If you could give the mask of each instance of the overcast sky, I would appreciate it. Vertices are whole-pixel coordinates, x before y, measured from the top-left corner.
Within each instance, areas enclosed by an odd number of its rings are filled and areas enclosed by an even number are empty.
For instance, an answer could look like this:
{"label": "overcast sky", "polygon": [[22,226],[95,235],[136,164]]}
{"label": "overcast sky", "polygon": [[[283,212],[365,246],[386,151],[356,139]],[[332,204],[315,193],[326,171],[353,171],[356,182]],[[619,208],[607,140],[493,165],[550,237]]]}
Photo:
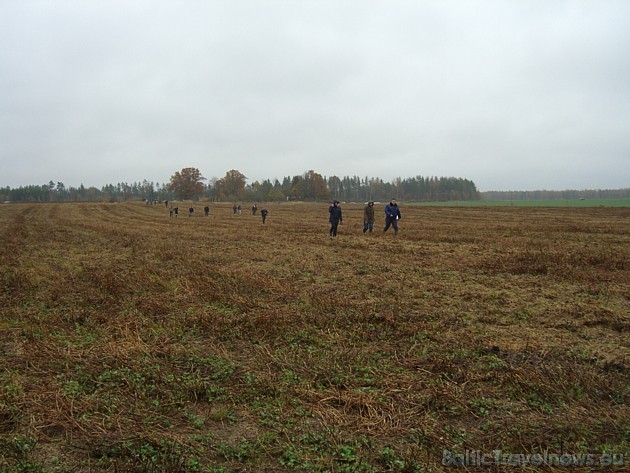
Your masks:
{"label": "overcast sky", "polygon": [[250,181],[296,175],[312,169],[326,176],[360,175],[373,177],[452,176],[472,179],[480,190],[584,189],[630,187],[630,1],[626,0],[302,0],[0,0],[0,186],[17,186],[62,181],[68,186],[95,185],[146,180],[163,183],[184,167],[197,167],[206,178],[221,177],[230,169],[240,170]]}

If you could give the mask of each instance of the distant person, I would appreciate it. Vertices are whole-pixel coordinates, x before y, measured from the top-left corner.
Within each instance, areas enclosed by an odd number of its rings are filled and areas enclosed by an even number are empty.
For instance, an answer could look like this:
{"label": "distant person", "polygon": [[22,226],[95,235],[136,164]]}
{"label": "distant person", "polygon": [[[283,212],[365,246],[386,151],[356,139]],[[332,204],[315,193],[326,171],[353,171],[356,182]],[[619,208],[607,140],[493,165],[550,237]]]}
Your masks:
{"label": "distant person", "polygon": [[175,207],[173,210],[175,217],[176,219],[178,216],[178,207]]}
{"label": "distant person", "polygon": [[241,207],[240,203],[237,207],[237,214],[240,215],[241,215]]}
{"label": "distant person", "polygon": [[209,216],[209,206],[205,206],[204,209],[204,213],[206,217]]}
{"label": "distant person", "polygon": [[268,214],[268,212],[266,208],[262,208],[261,211],[262,223],[265,224],[266,218]]}
{"label": "distant person", "polygon": [[171,206],[169,209],[169,215],[172,219],[174,212],[174,210]]}
{"label": "distant person", "polygon": [[190,207],[189,210],[189,217],[193,217],[192,216],[194,212],[194,208],[192,207]]}
{"label": "distant person", "polygon": [[168,200],[165,201],[165,206],[168,207]]}
{"label": "distant person", "polygon": [[397,205],[396,199],[392,199],[389,204],[385,207],[386,223],[383,232],[384,233],[388,230],[391,225],[394,228],[395,234],[398,234],[398,225],[397,221],[401,218],[401,214],[399,209]]}
{"label": "distant person", "polygon": [[252,207],[252,215],[254,215],[255,216],[257,212],[257,206],[255,203]]}
{"label": "distant person", "polygon": [[339,201],[335,200],[329,208],[329,221],[331,225],[329,233],[331,237],[337,237],[337,230],[339,223],[343,222],[342,214],[342,210],[339,205]]}
{"label": "distant person", "polygon": [[375,220],[374,207],[374,202],[370,200],[364,209],[364,222],[363,233],[369,230],[370,233],[372,233]]}
{"label": "distant person", "polygon": [[236,215],[237,213],[238,207],[235,203],[233,206],[233,214]]}

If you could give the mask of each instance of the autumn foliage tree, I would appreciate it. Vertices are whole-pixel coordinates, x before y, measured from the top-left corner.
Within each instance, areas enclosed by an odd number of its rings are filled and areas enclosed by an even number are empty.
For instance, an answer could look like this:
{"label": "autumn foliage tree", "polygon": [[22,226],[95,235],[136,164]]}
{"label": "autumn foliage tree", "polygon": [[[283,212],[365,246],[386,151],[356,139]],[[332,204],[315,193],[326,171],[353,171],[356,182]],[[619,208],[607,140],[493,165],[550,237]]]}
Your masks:
{"label": "autumn foliage tree", "polygon": [[242,198],[246,192],[246,176],[239,171],[233,169],[228,171],[224,177],[217,180],[215,187],[220,198]]}
{"label": "autumn foliage tree", "polygon": [[291,188],[291,193],[293,198],[311,200],[325,200],[329,198],[330,192],[323,177],[318,173],[313,170],[309,170],[301,176],[295,176],[292,181]]}
{"label": "autumn foliage tree", "polygon": [[184,200],[191,200],[196,199],[204,193],[205,187],[203,183],[205,179],[197,168],[184,168],[179,172],[177,172],[172,176],[168,187],[170,191],[174,192],[177,199]]}

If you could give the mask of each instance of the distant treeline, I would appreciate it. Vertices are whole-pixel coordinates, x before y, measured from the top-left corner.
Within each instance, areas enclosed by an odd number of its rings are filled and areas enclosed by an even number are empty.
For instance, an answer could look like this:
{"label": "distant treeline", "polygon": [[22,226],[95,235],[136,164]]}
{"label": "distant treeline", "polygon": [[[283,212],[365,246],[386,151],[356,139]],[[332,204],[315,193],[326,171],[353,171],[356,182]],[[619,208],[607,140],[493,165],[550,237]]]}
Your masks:
{"label": "distant treeline", "polygon": [[150,199],[162,200],[171,198],[173,194],[167,190],[167,185],[145,181],[140,183],[136,182],[131,184],[123,183],[107,185],[99,189],[95,187],[86,187],[82,184],[78,187],[66,186],[61,182],[50,181],[48,184],[23,186],[16,188],[5,187],[0,189],[0,201],[23,202],[112,202]]}
{"label": "distant treeline", "polygon": [[553,191],[547,190],[525,191],[487,191],[479,193],[482,201],[531,201],[576,200],[583,199],[587,200],[596,199],[617,199],[630,198],[630,188],[622,189],[586,190],[571,190]]}
{"label": "distant treeline", "polygon": [[[308,171],[302,175],[284,177],[282,181],[277,179],[258,181],[243,186],[242,191],[226,194],[221,185],[225,181],[220,179],[211,179],[209,183],[203,187],[203,193],[195,198],[212,201],[242,200],[247,201],[326,200],[334,198],[346,201],[386,201],[392,198],[410,201],[451,201],[480,200],[480,195],[474,183],[466,179],[451,177],[428,177],[396,178],[390,183],[378,178],[351,176],[340,178],[336,176],[324,177],[313,171]],[[101,188],[80,186],[76,187],[67,187],[61,182],[51,182],[41,185],[32,185],[15,188],[5,187],[0,189],[0,201],[23,202],[111,202],[141,200],[160,201],[175,200],[176,196],[171,183],[156,183],[145,180],[141,182],[110,184]]]}

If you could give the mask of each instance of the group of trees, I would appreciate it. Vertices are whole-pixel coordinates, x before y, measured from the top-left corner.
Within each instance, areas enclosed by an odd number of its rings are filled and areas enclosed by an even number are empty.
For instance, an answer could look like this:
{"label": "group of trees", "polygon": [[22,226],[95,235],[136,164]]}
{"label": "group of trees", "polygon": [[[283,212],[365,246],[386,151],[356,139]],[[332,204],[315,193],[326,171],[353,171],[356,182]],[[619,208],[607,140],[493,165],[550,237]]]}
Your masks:
{"label": "group of trees", "polygon": [[298,200],[325,201],[333,198],[345,201],[386,201],[393,198],[410,201],[452,201],[479,200],[496,201],[527,200],[531,201],[542,200],[609,199],[630,197],[630,188],[598,190],[530,191],[488,191],[480,193],[472,180],[450,177],[425,177],[397,178],[390,182],[377,178],[353,176],[338,177],[334,176],[325,177],[313,170],[294,176],[286,176],[281,181],[277,179],[258,181],[248,184],[247,177],[237,170],[229,170],[224,177],[207,180],[198,169],[190,167],[174,173],[168,183],[156,183],[145,180],[141,182],[110,184],[100,188],[86,187],[82,184],[78,187],[65,186],[63,182],[49,182],[42,185],[32,185],[15,188],[0,187],[0,202],[108,202],[142,200],[156,201],[173,200],[246,201],[275,201]]}
{"label": "group of trees", "polygon": [[[301,175],[283,177],[283,181],[275,180],[256,181],[247,186],[247,177],[237,170],[229,170],[223,178],[213,180],[205,187],[203,183],[204,179],[196,168],[186,168],[172,176],[168,189],[173,192],[178,199],[203,198],[219,201],[246,200],[261,201],[304,200],[319,201],[334,198],[351,201],[388,200],[393,197],[406,200],[423,201],[479,200],[479,193],[473,181],[459,178],[417,177],[404,179],[398,178],[391,182],[386,182],[381,179],[357,176],[340,178],[336,176],[325,177],[311,169]],[[197,190],[191,195],[192,188]]]}
{"label": "group of trees", "polygon": [[379,178],[352,176],[339,177],[335,176],[325,177],[313,170],[294,176],[286,176],[281,181],[277,179],[258,181],[248,184],[247,177],[237,170],[229,170],[224,177],[207,180],[197,168],[188,167],[174,173],[169,182],[161,184],[147,181],[106,185],[99,189],[92,187],[67,187],[61,182],[15,188],[0,188],[0,201],[25,202],[102,201],[108,202],[138,200],[162,201],[167,200],[254,201],[275,201],[298,200],[322,201],[334,198],[346,201],[384,201],[393,198],[417,201],[479,200],[479,192],[471,180],[449,177],[426,177],[398,178],[391,182],[386,182]]}
{"label": "group of trees", "polygon": [[623,189],[609,189],[587,190],[569,190],[557,191],[547,190],[525,191],[488,191],[481,193],[483,200],[492,201],[541,201],[591,199],[619,199],[630,198],[630,187]]}
{"label": "group of trees", "polygon": [[15,188],[5,187],[0,189],[0,201],[23,202],[108,202],[138,200],[144,199],[155,200],[162,200],[170,198],[173,194],[168,189],[166,184],[153,183],[145,180],[141,182],[110,184],[99,189],[93,186],[85,187],[82,183],[79,187],[65,186],[63,182],[51,182],[41,185],[31,185]]}

